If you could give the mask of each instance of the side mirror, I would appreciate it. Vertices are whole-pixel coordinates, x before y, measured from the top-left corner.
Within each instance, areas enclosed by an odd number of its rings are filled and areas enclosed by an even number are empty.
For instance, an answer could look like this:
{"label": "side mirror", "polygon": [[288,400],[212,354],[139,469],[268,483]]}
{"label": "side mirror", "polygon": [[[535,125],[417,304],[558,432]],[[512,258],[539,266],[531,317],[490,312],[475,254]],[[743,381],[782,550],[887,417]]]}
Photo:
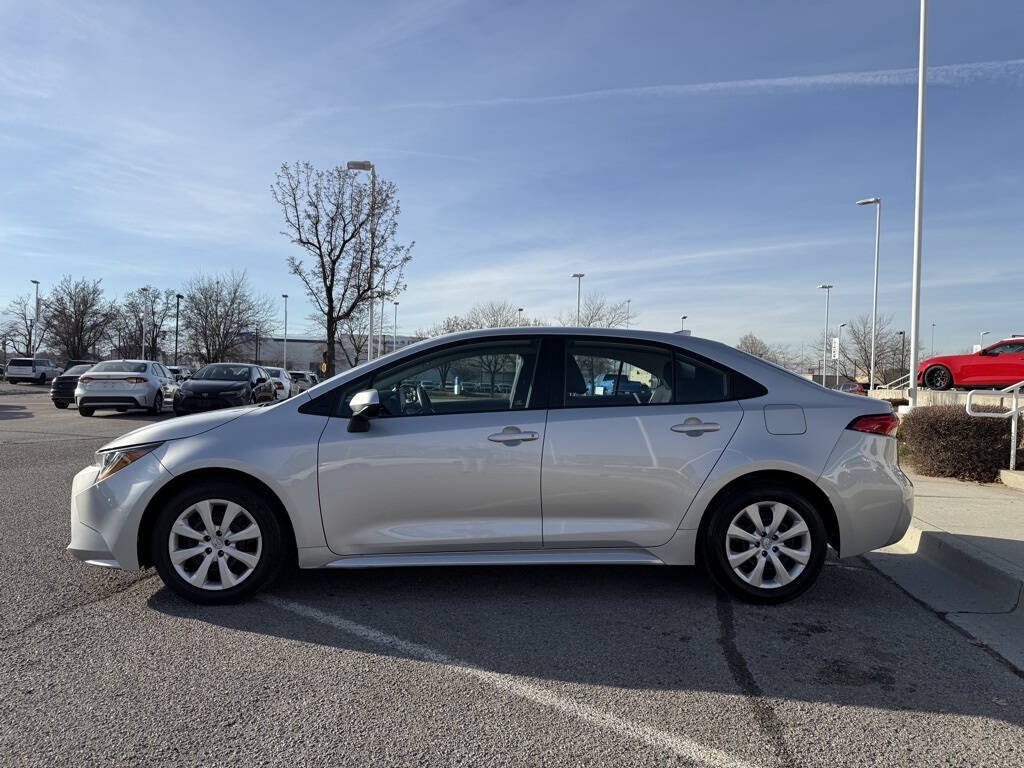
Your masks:
{"label": "side mirror", "polygon": [[381,406],[377,390],[370,389],[356,393],[350,402],[352,413],[347,430],[349,432],[368,432],[370,427],[370,419],[379,415]]}

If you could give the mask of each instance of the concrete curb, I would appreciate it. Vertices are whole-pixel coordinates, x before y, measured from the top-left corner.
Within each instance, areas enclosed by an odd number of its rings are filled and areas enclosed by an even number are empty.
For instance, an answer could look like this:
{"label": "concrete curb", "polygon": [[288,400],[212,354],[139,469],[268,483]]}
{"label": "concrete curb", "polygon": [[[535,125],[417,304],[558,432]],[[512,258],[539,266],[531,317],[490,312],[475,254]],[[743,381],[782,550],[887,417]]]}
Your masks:
{"label": "concrete curb", "polygon": [[1000,471],[1000,480],[1009,488],[1020,491],[1024,491],[1024,470],[1019,470],[1013,471],[1006,469]]}

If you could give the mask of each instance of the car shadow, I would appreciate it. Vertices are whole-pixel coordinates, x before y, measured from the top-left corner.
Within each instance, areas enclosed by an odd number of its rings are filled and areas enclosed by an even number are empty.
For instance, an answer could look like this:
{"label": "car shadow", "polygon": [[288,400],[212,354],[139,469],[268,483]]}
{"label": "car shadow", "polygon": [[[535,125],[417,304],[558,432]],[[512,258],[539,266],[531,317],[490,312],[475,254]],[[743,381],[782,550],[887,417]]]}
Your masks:
{"label": "car shadow", "polygon": [[29,409],[24,406],[18,405],[12,405],[0,404],[0,421],[31,418],[33,414]]}
{"label": "car shadow", "polygon": [[[755,606],[732,601],[716,589],[699,569],[624,566],[411,568],[356,571],[300,571],[283,578],[270,593],[270,599],[218,607],[197,606],[162,588],[149,598],[152,610],[233,630],[379,655],[408,656],[408,644],[379,644],[288,609],[297,605],[441,652],[455,663],[533,679],[608,687],[622,690],[707,691],[895,710],[952,713],[1002,720],[1024,727],[1024,698],[1019,679],[1005,669],[1006,691],[986,691],[984,695],[965,694],[965,676],[977,669],[992,677],[992,666],[1003,667],[859,560],[852,565],[830,561],[815,588],[796,601],[779,606]],[[953,657],[957,663],[936,664],[936,659]]]}

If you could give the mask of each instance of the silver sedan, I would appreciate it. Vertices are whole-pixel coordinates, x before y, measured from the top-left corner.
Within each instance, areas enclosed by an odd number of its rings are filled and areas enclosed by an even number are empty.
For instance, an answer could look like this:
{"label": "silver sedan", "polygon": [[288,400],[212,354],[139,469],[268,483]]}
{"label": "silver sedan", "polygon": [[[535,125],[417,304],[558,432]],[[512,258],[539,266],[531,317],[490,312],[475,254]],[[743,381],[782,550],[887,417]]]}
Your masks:
{"label": "silver sedan", "polygon": [[97,363],[85,374],[79,377],[74,395],[79,414],[83,416],[92,416],[97,409],[112,409],[123,412],[132,409],[145,409],[154,414],[160,413],[172,402],[176,383],[174,377],[166,367],[156,361],[134,360],[114,360]]}
{"label": "silver sedan", "polygon": [[828,390],[723,344],[691,337],[640,331],[524,328],[466,332],[420,342],[339,375],[273,407],[229,409],[152,424],[107,444],[75,478],[71,492],[71,553],[94,565],[131,569],[154,566],[171,589],[196,602],[224,604],[264,588],[293,557],[304,568],[557,563],[688,565],[701,562],[724,588],[747,601],[780,602],[809,589],[821,570],[829,545],[844,558],[896,542],[904,535],[911,517],[913,488],[897,463],[896,418],[887,403]]}

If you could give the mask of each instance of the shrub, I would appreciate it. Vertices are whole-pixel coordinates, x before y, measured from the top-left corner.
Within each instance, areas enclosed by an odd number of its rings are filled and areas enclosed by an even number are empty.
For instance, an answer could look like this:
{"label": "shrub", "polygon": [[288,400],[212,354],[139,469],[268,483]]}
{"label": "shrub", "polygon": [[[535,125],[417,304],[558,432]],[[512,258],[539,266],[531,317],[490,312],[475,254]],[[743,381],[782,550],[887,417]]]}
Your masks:
{"label": "shrub", "polygon": [[[901,458],[925,475],[975,481],[990,482],[998,479],[999,469],[1009,467],[1010,420],[973,417],[967,414],[962,405],[918,407],[904,416],[898,431]],[[1001,412],[1005,409],[992,406],[978,407],[978,411]]]}

